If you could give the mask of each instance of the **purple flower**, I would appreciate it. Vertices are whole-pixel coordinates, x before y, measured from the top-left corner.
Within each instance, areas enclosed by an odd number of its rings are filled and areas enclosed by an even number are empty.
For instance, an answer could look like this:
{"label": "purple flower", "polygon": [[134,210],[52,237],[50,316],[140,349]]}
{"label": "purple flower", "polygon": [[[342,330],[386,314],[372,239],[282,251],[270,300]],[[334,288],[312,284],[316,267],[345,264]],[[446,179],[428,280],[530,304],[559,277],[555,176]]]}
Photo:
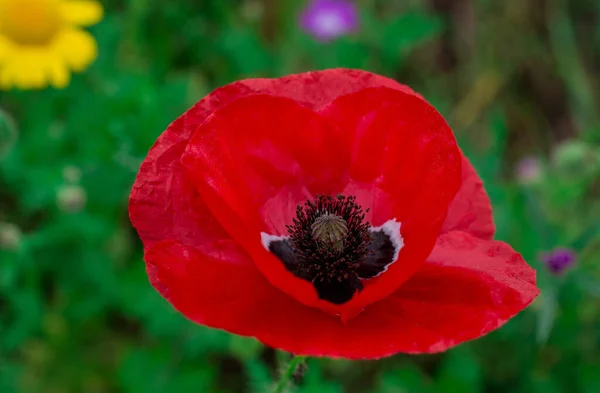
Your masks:
{"label": "purple flower", "polygon": [[315,37],[319,40],[326,41],[331,40],[354,31],[358,26],[359,18],[356,6],[351,2],[347,0],[313,0],[305,9],[300,16],[300,23],[303,29]]}
{"label": "purple flower", "polygon": [[576,255],[574,251],[566,248],[558,248],[550,252],[542,254],[541,259],[542,261],[553,274],[561,274],[567,269],[572,266],[576,259]]}
{"label": "purple flower", "polygon": [[527,184],[537,183],[536,182],[541,179],[543,170],[540,161],[536,157],[529,156],[522,159],[518,164],[516,170],[516,174],[518,179],[520,183]]}

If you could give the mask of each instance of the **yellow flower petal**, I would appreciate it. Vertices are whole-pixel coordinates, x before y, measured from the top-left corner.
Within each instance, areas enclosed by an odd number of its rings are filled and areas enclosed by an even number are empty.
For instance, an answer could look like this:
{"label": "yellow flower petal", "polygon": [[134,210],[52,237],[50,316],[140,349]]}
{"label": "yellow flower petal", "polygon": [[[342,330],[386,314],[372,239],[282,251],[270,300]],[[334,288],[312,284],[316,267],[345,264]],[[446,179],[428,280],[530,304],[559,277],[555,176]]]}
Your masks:
{"label": "yellow flower petal", "polygon": [[2,64],[0,68],[0,89],[9,89],[15,87],[24,90],[45,88],[50,84],[57,88],[63,88],[67,86],[70,80],[70,76],[68,71],[68,67],[64,60],[45,48],[21,48],[14,51],[9,60]]}
{"label": "yellow flower petal", "polygon": [[65,60],[69,67],[76,71],[83,71],[97,56],[97,45],[92,35],[85,31],[75,28],[66,28],[61,31],[54,40],[52,51],[61,58]]}
{"label": "yellow flower petal", "polygon": [[48,76],[47,67],[49,52],[41,48],[29,48],[25,49],[16,50],[6,64],[12,79],[13,85],[20,89],[26,90],[31,89],[40,89],[45,88],[48,84]]}
{"label": "yellow flower petal", "polygon": [[66,0],[61,5],[61,13],[63,20],[69,23],[80,26],[89,26],[97,23],[103,18],[103,9],[100,3],[92,0]]}
{"label": "yellow flower petal", "polygon": [[16,74],[17,78],[17,84],[20,88],[25,89],[39,89],[47,86],[47,79],[45,71],[45,64],[41,62],[34,66],[30,66],[25,70]]}
{"label": "yellow flower petal", "polygon": [[7,38],[0,34],[0,64],[11,55],[11,53],[13,50],[13,46],[9,40]]}
{"label": "yellow flower petal", "polygon": [[49,64],[49,70],[50,82],[55,88],[59,89],[63,89],[69,84],[70,80],[70,75],[68,70],[65,64],[61,61],[57,59],[53,59]]}
{"label": "yellow flower petal", "polygon": [[5,66],[6,67],[0,68],[0,89],[3,90],[8,90],[12,88],[12,78],[11,69]]}

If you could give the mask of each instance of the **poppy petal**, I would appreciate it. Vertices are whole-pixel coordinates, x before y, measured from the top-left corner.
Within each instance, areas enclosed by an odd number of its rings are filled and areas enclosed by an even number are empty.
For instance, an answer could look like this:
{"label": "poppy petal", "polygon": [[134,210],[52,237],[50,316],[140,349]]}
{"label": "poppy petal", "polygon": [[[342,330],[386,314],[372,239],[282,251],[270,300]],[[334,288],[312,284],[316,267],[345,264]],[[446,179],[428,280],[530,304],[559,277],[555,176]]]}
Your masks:
{"label": "poppy petal", "polygon": [[[370,86],[388,86],[413,94],[411,89],[392,80],[375,74],[358,70],[336,69],[287,76],[279,79],[251,79],[233,83],[217,89],[201,100],[170,125],[152,147],[140,168],[130,196],[129,212],[131,221],[136,229],[146,249],[161,240],[174,239],[189,245],[198,246],[208,241],[230,237],[213,217],[202,199],[183,173],[180,158],[193,132],[215,110],[238,98],[257,93],[266,93],[292,98],[311,108],[319,108],[340,95],[353,92]],[[153,266],[146,265],[152,283],[163,295],[167,296],[165,288],[156,277]]]}
{"label": "poppy petal", "polygon": [[340,319],[313,308],[302,305],[269,284],[247,256],[232,242],[222,242],[202,250],[192,249],[170,241],[157,243],[146,253],[146,260],[157,268],[157,275],[169,288],[173,306],[194,322],[246,336],[253,336],[269,346],[297,354],[360,359],[380,358],[398,353],[429,353],[442,351],[466,341],[479,337],[499,327],[529,304],[540,293],[535,284],[535,273],[514,250],[504,243],[484,240],[463,232],[451,232],[441,237],[430,259],[423,268],[390,297],[369,307],[360,315],[344,324]]}
{"label": "poppy petal", "polygon": [[[146,250],[159,241],[174,240],[193,247],[199,247],[208,242],[230,238],[214,218],[204,202],[185,174],[180,163],[180,158],[193,132],[216,108],[240,96],[251,94],[252,90],[241,84],[235,83],[218,89],[199,102],[171,124],[163,134],[159,137],[141,165],[130,195],[129,204],[129,216],[140,237]],[[158,279],[155,265],[145,264],[152,285],[165,297],[169,298],[168,289]]]}
{"label": "poppy petal", "polygon": [[[344,129],[354,130],[353,134],[342,135],[350,140],[339,143],[351,145],[347,164],[351,179],[343,193],[357,196],[358,203],[371,209],[367,216],[372,225],[377,226],[391,219],[397,220],[401,225],[401,235],[403,245],[396,262],[388,266],[385,273],[365,282],[365,289],[361,292],[359,305],[363,306],[384,298],[392,293],[419,268],[431,251],[447,214],[450,203],[454,198],[460,185],[462,157],[451,130],[439,113],[422,99],[386,88],[369,88],[357,93],[340,97],[320,112]],[[377,109],[372,108],[375,101]]]}
{"label": "poppy petal", "polygon": [[[499,327],[531,303],[540,294],[536,284],[535,271],[510,246],[503,242],[485,240],[464,232],[454,231],[441,236],[428,260],[420,270],[406,282],[389,298],[381,302],[381,306],[402,316],[407,326],[406,337],[420,337],[413,343],[407,342],[401,352],[439,352],[466,341],[483,335]],[[391,323],[382,321],[381,324]]]}
{"label": "poppy petal", "polygon": [[347,94],[351,94],[366,88],[375,87],[385,87],[423,98],[409,87],[389,78],[361,70],[338,68],[291,75],[275,79],[267,79],[261,78],[242,81],[245,85],[258,92],[281,97],[291,98],[301,105],[317,110],[329,104],[336,98]]}
{"label": "poppy petal", "polygon": [[[184,244],[196,247],[208,241],[230,237],[215,219],[196,190],[190,183],[180,163],[180,157],[194,131],[211,114],[217,109],[241,97],[259,93],[263,93],[291,98],[302,105],[314,109],[322,108],[340,95],[352,93],[368,87],[384,86],[417,96],[411,89],[391,79],[360,70],[334,69],[293,75],[277,79],[252,79],[240,81],[217,89],[200,101],[179,118],[172,123],[156,142],[141,166],[130,196],[130,219],[137,230],[146,250],[159,240],[174,239]],[[165,287],[157,281],[154,274],[150,274],[152,283],[166,297]],[[154,268],[148,264],[147,268],[150,273]]]}
{"label": "poppy petal", "polygon": [[221,239],[225,234],[211,216],[204,203],[195,190],[187,180],[180,163],[180,158],[192,134],[205,119],[217,109],[241,97],[261,93],[291,98],[304,105],[313,109],[321,108],[340,95],[354,92],[368,87],[385,86],[416,95],[409,87],[402,85],[391,79],[361,70],[339,69],[303,73],[275,79],[260,78],[243,80],[218,88],[197,103],[172,123],[156,142],[140,167],[130,198],[130,218],[146,248],[158,241],[168,239],[175,239],[185,244],[197,245],[210,240],[215,236]]}
{"label": "poppy petal", "polygon": [[185,174],[180,163],[181,156],[193,132],[210,114],[224,103],[230,102],[240,96],[251,94],[252,90],[240,84],[236,83],[218,89],[199,102],[171,124],[155,143],[141,165],[130,195],[129,208],[130,220],[137,231],[146,250],[158,241],[173,239],[190,246],[199,246],[206,242],[229,237],[216,221]]}
{"label": "poppy petal", "polygon": [[[288,99],[266,95],[257,95],[241,98],[215,111],[196,131],[181,158],[189,176],[219,222],[250,254],[272,284],[303,302],[348,317],[354,316],[367,305],[390,294],[417,269],[431,251],[451,202],[460,184],[461,155],[451,131],[440,115],[422,99],[391,89],[381,87],[367,89],[338,98],[318,114]],[[405,244],[396,263],[387,272],[365,284],[365,290],[343,306],[333,307],[318,299],[313,288],[294,278],[279,260],[265,250],[260,241],[262,232],[274,235],[287,235],[286,225],[291,224],[296,212],[296,207],[318,194],[354,194],[362,206],[372,209],[368,216],[374,226],[395,218],[402,222]],[[378,190],[383,197],[376,202],[365,190]],[[369,165],[376,159],[376,166]]]}
{"label": "poppy petal", "polygon": [[[311,283],[292,275],[277,257],[266,250],[261,242],[261,233],[284,235],[285,226],[291,223],[298,203],[302,203],[319,191],[319,187],[330,187],[330,182],[343,181],[342,166],[334,162],[333,157],[326,152],[327,143],[322,140],[333,134],[330,126],[316,113],[290,99],[265,95],[254,95],[239,99],[213,113],[196,131],[182,157],[182,162],[200,194],[215,216],[232,237],[250,253],[258,266],[272,283],[302,301],[310,304],[327,303],[319,299]],[[327,167],[330,171],[319,171]]]}
{"label": "poppy petal", "polygon": [[475,236],[488,240],[493,238],[495,231],[491,204],[482,182],[474,168],[467,158],[463,155],[462,170],[462,182],[460,188],[448,210],[448,214],[442,228],[442,233],[444,233],[456,230],[468,232]]}
{"label": "poppy petal", "polygon": [[[180,311],[195,322],[245,336],[254,336],[269,346],[305,355],[356,358],[378,358],[400,352],[418,353],[440,351],[493,330],[530,303],[539,291],[535,286],[535,274],[515,252],[504,243],[487,241],[493,234],[493,224],[487,196],[476,173],[462,154],[462,184],[447,213],[442,235],[426,264],[409,263],[418,272],[386,298],[365,308],[355,307],[352,320],[337,317],[305,305],[275,287],[257,267],[256,259],[231,238],[229,226],[225,231],[220,222],[235,222],[239,217],[230,206],[222,206],[224,216],[217,221],[208,207],[222,201],[215,189],[201,196],[181,164],[180,159],[193,133],[215,111],[245,96],[257,94],[286,97],[309,109],[319,111],[321,116],[327,116],[331,102],[340,96],[381,85],[419,97],[412,90],[389,79],[362,71],[338,69],[294,75],[278,79],[255,79],[237,82],[216,90],[175,121],[159,138],[142,165],[131,195],[130,216],[144,243],[148,274],[153,285]],[[361,182],[352,182],[344,191],[350,191],[378,206],[380,219],[386,216],[382,204],[389,205],[389,196],[379,188],[374,191]],[[402,223],[402,236],[407,227],[414,233],[440,225],[446,206],[435,206],[428,224],[407,220]],[[369,177],[370,168],[380,162],[379,155],[362,152],[367,169],[355,167],[355,174]],[[358,135],[374,135],[373,130],[363,132],[374,114],[363,112],[365,121],[351,120],[361,126]],[[438,196],[431,192],[419,194],[412,206],[426,205],[421,201],[433,202]],[[389,212],[408,210],[404,204],[392,203]],[[344,159],[361,157],[361,149],[353,149]],[[401,190],[402,185],[383,181],[388,190]],[[319,118],[317,123],[334,134],[338,126],[323,124]],[[409,243],[429,241],[410,236],[403,239]],[[400,173],[400,183],[408,182],[407,173]],[[434,166],[446,166],[433,159]],[[405,256],[412,246],[402,250]],[[274,256],[264,250],[267,259]],[[367,271],[366,276],[378,273]],[[422,245],[419,252],[428,249]]]}

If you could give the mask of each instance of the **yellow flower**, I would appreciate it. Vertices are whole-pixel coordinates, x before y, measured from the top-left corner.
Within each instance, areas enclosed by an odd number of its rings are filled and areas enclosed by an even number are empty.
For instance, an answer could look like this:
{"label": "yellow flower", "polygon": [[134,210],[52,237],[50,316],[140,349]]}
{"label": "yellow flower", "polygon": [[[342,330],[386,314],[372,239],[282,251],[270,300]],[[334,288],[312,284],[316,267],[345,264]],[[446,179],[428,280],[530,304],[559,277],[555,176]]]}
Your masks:
{"label": "yellow flower", "polygon": [[69,84],[71,70],[78,72],[83,70],[97,57],[97,46],[94,37],[80,27],[96,24],[102,19],[103,10],[101,5],[93,0],[0,0],[0,89],[9,89],[13,87],[24,89],[39,89],[50,85],[61,89]]}

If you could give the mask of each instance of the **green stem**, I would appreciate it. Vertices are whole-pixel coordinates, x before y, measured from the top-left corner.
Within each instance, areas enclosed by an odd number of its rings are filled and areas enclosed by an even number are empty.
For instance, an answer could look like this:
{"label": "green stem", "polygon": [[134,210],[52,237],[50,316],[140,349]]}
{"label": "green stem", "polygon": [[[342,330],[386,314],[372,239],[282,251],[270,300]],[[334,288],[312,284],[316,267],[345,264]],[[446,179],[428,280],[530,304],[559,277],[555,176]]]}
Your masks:
{"label": "green stem", "polygon": [[273,392],[274,393],[281,393],[285,392],[285,389],[289,386],[290,380],[300,365],[306,360],[307,356],[294,356],[291,360],[285,371],[281,376]]}

